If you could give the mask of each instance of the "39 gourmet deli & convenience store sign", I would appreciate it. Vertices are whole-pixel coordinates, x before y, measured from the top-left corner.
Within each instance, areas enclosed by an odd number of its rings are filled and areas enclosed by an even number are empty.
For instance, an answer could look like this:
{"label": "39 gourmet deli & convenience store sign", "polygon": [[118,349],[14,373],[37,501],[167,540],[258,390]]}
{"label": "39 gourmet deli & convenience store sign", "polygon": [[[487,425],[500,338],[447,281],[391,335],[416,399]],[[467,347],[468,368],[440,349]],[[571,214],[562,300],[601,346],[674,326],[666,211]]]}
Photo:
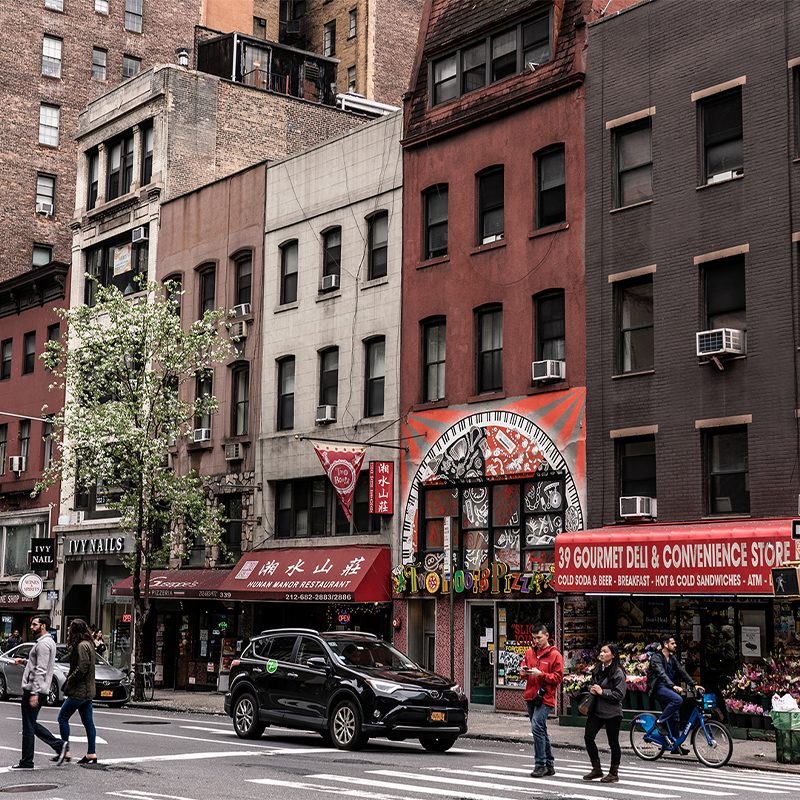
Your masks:
{"label": "39 gourmet deli & convenience store sign", "polygon": [[554,590],[565,592],[668,594],[772,594],[771,569],[788,561],[800,559],[800,541],[792,540],[792,520],[779,520],[687,525],[655,525],[608,528],[560,534],[556,537]]}

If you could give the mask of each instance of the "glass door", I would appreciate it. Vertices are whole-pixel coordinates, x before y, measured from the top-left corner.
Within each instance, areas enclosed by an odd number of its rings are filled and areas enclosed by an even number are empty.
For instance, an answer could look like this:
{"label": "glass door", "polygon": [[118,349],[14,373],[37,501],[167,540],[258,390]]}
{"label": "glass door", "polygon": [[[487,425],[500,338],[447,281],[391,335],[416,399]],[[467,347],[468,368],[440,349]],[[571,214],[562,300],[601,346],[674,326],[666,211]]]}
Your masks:
{"label": "glass door", "polygon": [[494,690],[495,682],[494,675],[495,653],[494,604],[469,604],[469,697],[471,705],[494,707]]}

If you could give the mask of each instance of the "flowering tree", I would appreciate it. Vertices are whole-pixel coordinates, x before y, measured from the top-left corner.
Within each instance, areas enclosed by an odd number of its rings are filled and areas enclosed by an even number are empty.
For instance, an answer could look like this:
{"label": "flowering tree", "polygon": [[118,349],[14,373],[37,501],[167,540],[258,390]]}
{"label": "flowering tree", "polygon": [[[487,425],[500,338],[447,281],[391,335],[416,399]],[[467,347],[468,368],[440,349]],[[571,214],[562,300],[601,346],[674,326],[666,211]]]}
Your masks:
{"label": "flowering tree", "polygon": [[[59,479],[66,491],[86,492],[92,487],[104,487],[107,508],[119,512],[118,528],[133,535],[133,549],[125,559],[133,575],[133,664],[143,662],[143,629],[150,611],[149,584],[152,567],[182,554],[187,538],[200,535],[209,544],[219,544],[222,532],[218,513],[212,511],[196,473],[178,474],[167,466],[169,446],[193,428],[194,418],[217,411],[217,400],[211,393],[181,401],[180,387],[201,377],[212,365],[227,358],[233,350],[227,338],[220,335],[224,323],[222,311],[208,312],[184,331],[177,313],[180,298],[177,292],[166,295],[157,283],[142,285],[147,294],[126,300],[116,287],[96,287],[96,304],[58,311],[69,328],[69,342],[50,341],[42,358],[56,377],[51,387],[67,388],[64,408],[52,418],[55,438],[63,440],[61,448],[37,488],[37,492]],[[135,696],[141,696],[142,680],[138,678]]]}

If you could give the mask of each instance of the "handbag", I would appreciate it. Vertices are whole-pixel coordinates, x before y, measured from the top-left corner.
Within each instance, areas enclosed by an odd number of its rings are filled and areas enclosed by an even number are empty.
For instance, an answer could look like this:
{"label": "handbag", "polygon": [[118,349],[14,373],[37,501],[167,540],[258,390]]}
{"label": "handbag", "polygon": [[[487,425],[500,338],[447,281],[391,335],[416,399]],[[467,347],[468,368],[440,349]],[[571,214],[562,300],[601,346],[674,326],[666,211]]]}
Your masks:
{"label": "handbag", "polygon": [[597,695],[592,694],[589,692],[583,692],[578,699],[578,707],[579,713],[586,716],[590,715],[593,711],[596,703]]}

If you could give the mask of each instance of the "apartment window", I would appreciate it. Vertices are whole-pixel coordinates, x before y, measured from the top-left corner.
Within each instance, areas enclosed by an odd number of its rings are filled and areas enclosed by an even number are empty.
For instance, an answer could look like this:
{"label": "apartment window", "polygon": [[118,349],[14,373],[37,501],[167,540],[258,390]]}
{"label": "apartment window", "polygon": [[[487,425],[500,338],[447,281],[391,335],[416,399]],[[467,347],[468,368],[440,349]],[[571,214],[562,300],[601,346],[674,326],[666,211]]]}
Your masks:
{"label": "apartment window", "polygon": [[320,405],[329,405],[336,406],[338,398],[338,373],[339,353],[338,348],[330,348],[320,353]]}
{"label": "apartment window", "polygon": [[502,309],[497,306],[491,306],[479,311],[476,315],[476,393],[478,394],[503,390],[503,352]]}
{"label": "apartment window", "polygon": [[8,427],[7,423],[0,425],[0,475],[4,475],[6,471],[7,457],[7,445]]}
{"label": "apartment window", "polygon": [[653,498],[657,497],[656,488],[656,463],[655,436],[647,436],[628,439],[618,440],[619,497],[641,496]]}
{"label": "apartment window", "polygon": [[425,249],[424,258],[429,259],[447,255],[448,249],[448,184],[441,184],[428,189],[424,194],[424,245]]}
{"label": "apartment window", "polygon": [[297,301],[298,279],[298,244],[296,240],[283,245],[281,248],[281,286],[280,290],[281,294],[280,299],[281,304],[293,303]]}
{"label": "apartment window", "polygon": [[494,167],[478,175],[478,217],[479,221],[478,238],[478,245],[503,239],[504,235],[504,167]]}
{"label": "apartment window", "polygon": [[141,70],[141,60],[140,58],[124,55],[123,58],[123,79],[127,79],[138,75]]}
{"label": "apartment window", "polygon": [[99,152],[95,150],[91,152],[87,155],[88,162],[87,169],[87,184],[88,188],[87,207],[90,210],[96,206],[99,186]]}
{"label": "apartment window", "polygon": [[54,37],[44,36],[43,41],[42,58],[41,73],[45,76],[57,78],[61,78],[61,68],[62,40]]}
{"label": "apartment window", "polygon": [[616,148],[616,207],[623,207],[652,199],[653,194],[652,185],[651,122],[649,117],[645,122],[638,123],[619,129],[615,134]]}
{"label": "apartment window", "polygon": [[746,330],[745,256],[737,256],[705,264],[703,271],[707,329],[728,328]]}
{"label": "apartment window", "polygon": [[36,201],[37,207],[40,203],[44,203],[52,205],[54,210],[55,196],[55,176],[38,173],[37,176]]}
{"label": "apartment window", "polygon": [[30,420],[21,420],[19,426],[20,454],[22,456],[26,459],[26,469],[22,471],[27,473],[27,464],[30,454],[30,447],[31,425]]}
{"label": "apartment window", "polygon": [[59,146],[60,107],[43,104],[40,107],[39,131],[38,138],[39,143],[52,146]]}
{"label": "apartment window", "polygon": [[3,341],[0,347],[0,380],[6,380],[11,377],[12,351],[13,339],[8,339]]}
{"label": "apartment window", "polygon": [[445,398],[446,331],[446,324],[445,319],[439,318],[423,323],[422,384],[422,403],[434,402]]}
{"label": "apartment window", "polygon": [[559,145],[540,153],[536,157],[536,229],[566,222],[565,158],[564,145]]}
{"label": "apartment window", "polygon": [[336,25],[335,20],[324,25],[324,56],[334,56],[336,51],[336,46],[335,42],[336,34]]}
{"label": "apartment window", "polygon": [[207,312],[213,312],[215,309],[215,284],[216,272],[214,268],[204,270],[200,275],[200,315],[201,317]]}
{"label": "apartment window", "polygon": [[288,357],[278,362],[278,413],[277,426],[278,430],[291,430],[294,426],[294,400],[295,378],[295,357]]}
{"label": "apartment window", "polygon": [[86,260],[86,271],[94,280],[87,278],[85,285],[85,305],[94,306],[96,283],[106,287],[113,285],[126,295],[139,291],[138,276],[146,276],[149,254],[148,241],[133,243],[128,233],[127,237],[111,240],[87,251]]}
{"label": "apartment window", "polygon": [[635,372],[652,369],[654,365],[653,291],[652,276],[621,283],[617,286],[618,307],[619,353],[619,368],[622,373]]}
{"label": "apartment window", "polygon": [[182,307],[182,277],[179,275],[167,278],[164,282],[166,296],[176,316],[180,319]]}
{"label": "apartment window", "polygon": [[276,492],[276,538],[303,538],[311,536],[323,536],[330,535],[332,526],[330,520],[328,496],[328,480],[323,478],[290,481],[278,484]]}
{"label": "apartment window", "polygon": [[131,187],[133,174],[133,148],[134,144],[133,135],[129,133],[125,137],[110,145],[108,160],[108,177],[107,200],[111,200],[128,193]]}
{"label": "apartment window", "polygon": [[43,447],[43,469],[45,470],[49,468],[53,461],[54,455],[54,426],[52,421],[48,421],[44,423],[43,434],[43,439],[42,443]]}
{"label": "apartment window", "polygon": [[60,342],[60,323],[56,323],[51,325],[47,329],[47,341],[51,341]]}
{"label": "apartment window", "polygon": [[233,436],[242,436],[248,434],[249,406],[249,367],[242,367],[237,369],[233,373]]}
{"label": "apartment window", "polygon": [[236,300],[237,304],[251,304],[252,266],[252,256],[249,254],[236,260]]}
{"label": "apartment window", "polygon": [[385,339],[381,337],[369,341],[366,346],[366,369],[365,416],[370,417],[384,415],[385,362]]}
{"label": "apartment window", "polygon": [[105,81],[107,76],[107,51],[102,49],[93,48],[92,65],[92,78]]}
{"label": "apartment window", "polygon": [[152,181],[153,168],[154,129],[151,123],[142,131],[142,148],[141,185],[145,186]]}
{"label": "apartment window", "polygon": [[23,350],[23,358],[22,375],[29,374],[34,372],[36,353],[36,332],[29,332],[24,335]]}
{"label": "apartment window", "polygon": [[325,233],[323,237],[323,276],[334,275],[340,275],[341,269],[341,228],[335,228]]}
{"label": "apartment window", "polygon": [[[198,402],[203,398],[211,396],[213,389],[213,376],[209,371],[200,375],[196,380],[196,390],[195,397]],[[211,425],[211,416],[210,411],[196,415],[196,428],[205,429],[210,429]]]}
{"label": "apartment window", "polygon": [[563,290],[555,290],[540,294],[535,299],[536,341],[536,360],[565,360],[565,296]]}
{"label": "apartment window", "polygon": [[534,69],[551,58],[550,26],[550,13],[530,19],[524,20],[493,34],[467,44],[458,50],[433,62],[431,68],[431,105],[436,105],[519,73],[532,64]]}
{"label": "apartment window", "polygon": [[349,12],[349,33],[348,38],[353,38],[356,36],[357,28],[357,11],[358,10],[354,9]]}
{"label": "apartment window", "polygon": [[108,0],[95,0],[95,11],[101,14],[108,15],[109,11],[109,4]]}
{"label": "apartment window", "polygon": [[242,544],[242,535],[244,527],[243,500],[242,493],[224,495],[220,502],[224,519],[224,527],[223,542],[230,556],[241,552]]}
{"label": "apartment window", "polygon": [[39,245],[33,244],[33,251],[32,266],[35,267],[43,266],[49,264],[52,260],[52,247],[45,245]]}
{"label": "apartment window", "polygon": [[348,68],[347,73],[348,85],[347,92],[356,92],[356,70],[355,66],[353,66]]}
{"label": "apartment window", "polygon": [[368,221],[369,233],[369,278],[373,279],[387,276],[388,215],[387,211],[375,213]]}
{"label": "apartment window", "polygon": [[747,428],[736,428],[710,432],[707,436],[707,466],[709,513],[713,515],[722,514],[745,514],[750,512],[748,447]]}
{"label": "apartment window", "polygon": [[142,24],[143,0],[125,0],[125,19],[124,26],[126,30],[138,33],[142,33]]}
{"label": "apartment window", "polygon": [[743,174],[743,145],[742,100],[741,89],[703,101],[700,107],[703,143],[703,169],[704,183],[711,183]]}
{"label": "apartment window", "polygon": [[63,0],[45,0],[45,7],[51,10],[63,11]]}

